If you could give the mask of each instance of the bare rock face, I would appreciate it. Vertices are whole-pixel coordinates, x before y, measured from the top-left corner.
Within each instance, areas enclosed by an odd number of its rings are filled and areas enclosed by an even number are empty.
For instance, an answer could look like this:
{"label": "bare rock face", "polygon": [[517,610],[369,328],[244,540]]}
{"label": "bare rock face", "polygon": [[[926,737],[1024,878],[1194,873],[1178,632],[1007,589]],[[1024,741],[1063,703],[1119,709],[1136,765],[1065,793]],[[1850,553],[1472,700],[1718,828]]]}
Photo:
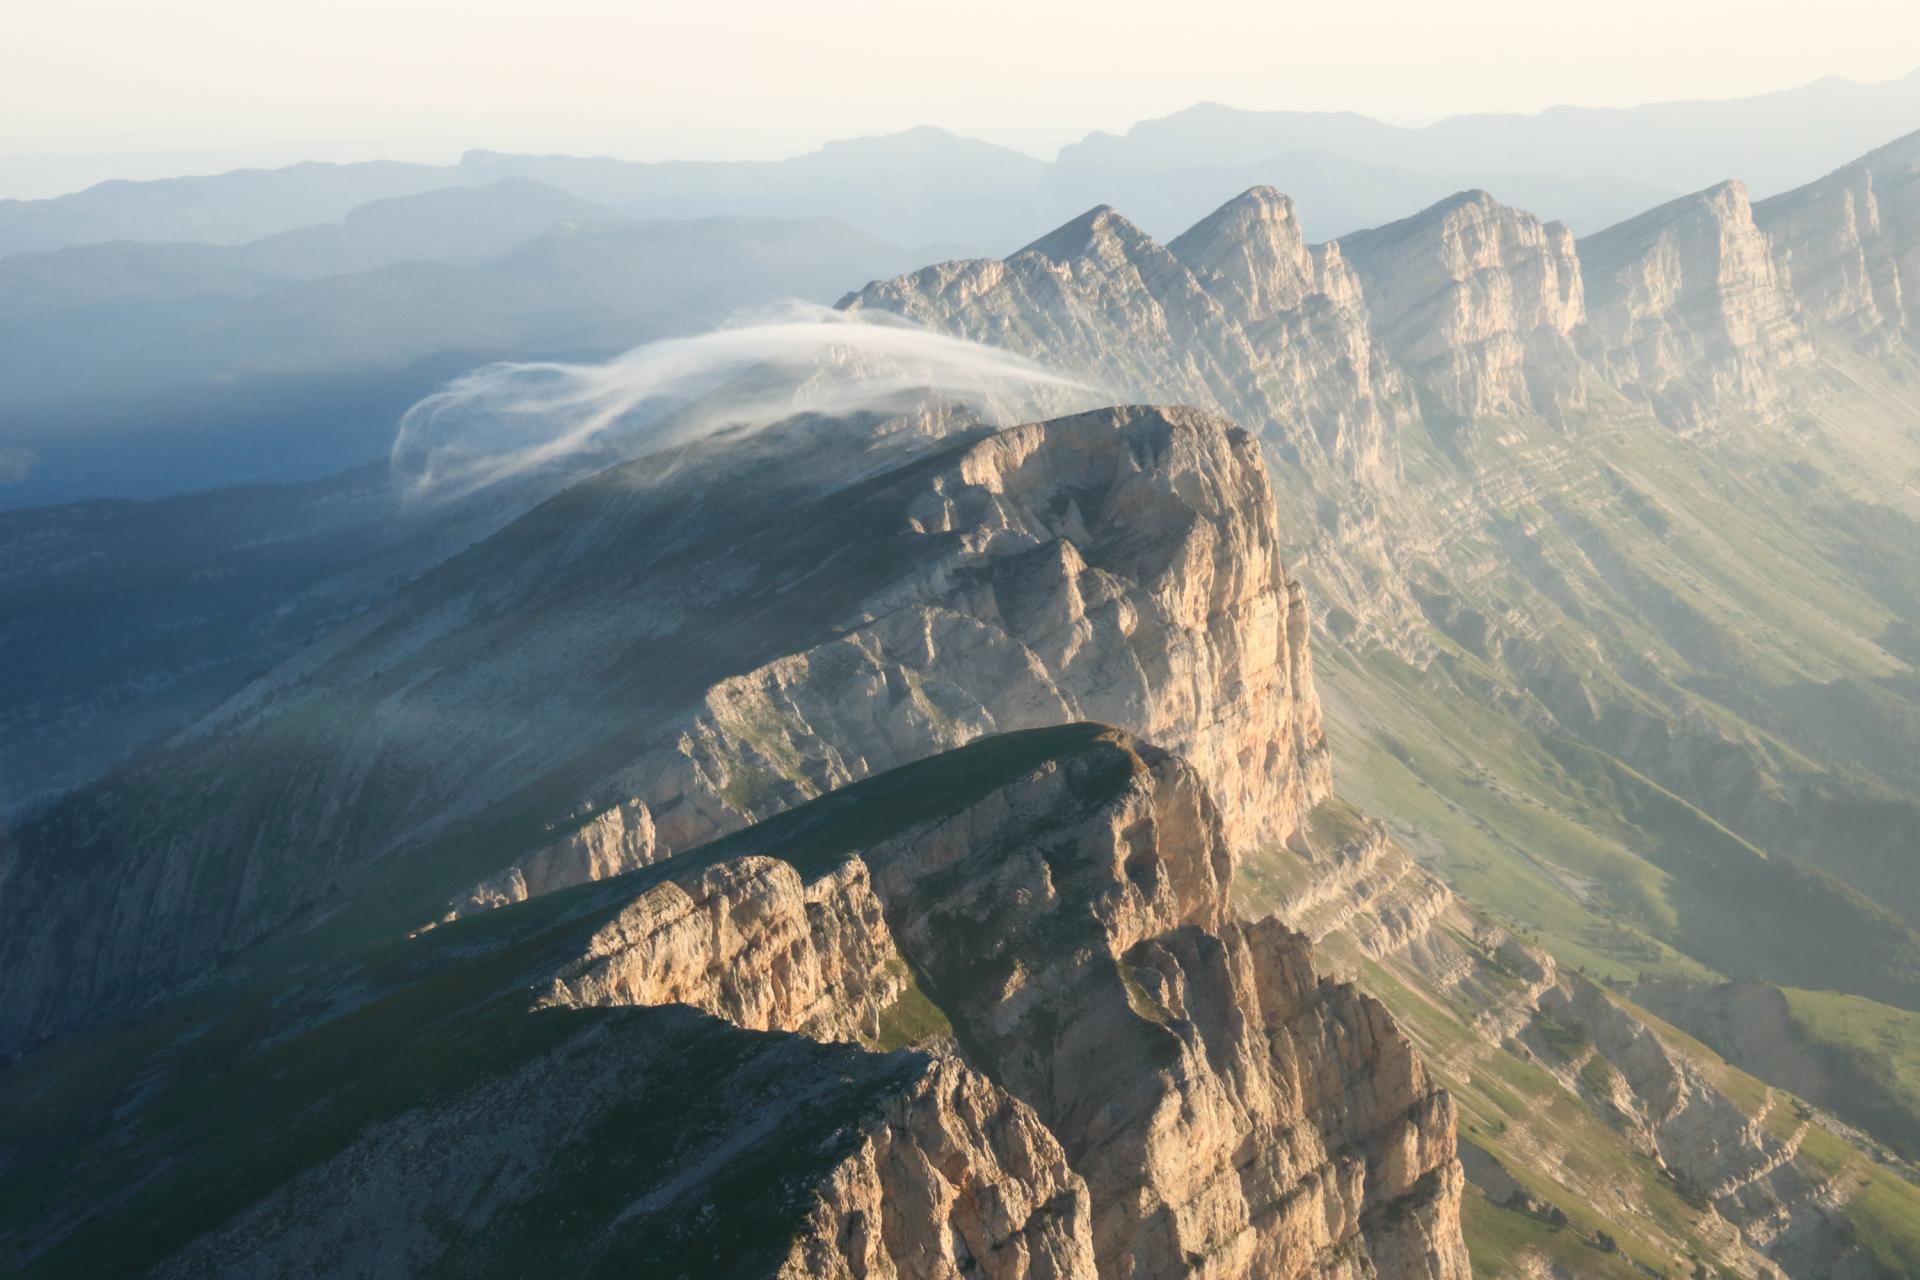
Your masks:
{"label": "bare rock face", "polygon": [[1771,238],[1777,262],[1810,323],[1827,325],[1873,349],[1888,349],[1912,337],[1920,311],[1920,133],[1897,140],[1813,183],[1768,199],[1753,208],[1756,222]]}
{"label": "bare rock face", "polygon": [[[1434,925],[1453,907],[1455,900],[1444,884],[1414,862],[1398,844],[1391,840],[1384,823],[1355,813],[1342,824],[1308,822],[1309,835],[1295,844],[1307,856],[1307,874],[1275,903],[1274,914],[1316,942],[1336,931],[1344,933],[1362,952],[1376,959],[1428,942]],[[1331,831],[1314,830],[1315,826],[1334,827]],[[1343,805],[1333,799],[1328,807]]]}
{"label": "bare rock face", "polygon": [[830,1041],[876,1037],[879,1016],[903,991],[907,971],[890,938],[862,862],[856,857],[810,885],[787,863],[764,857],[749,857],[694,871],[658,884],[624,908],[592,937],[580,958],[555,975],[542,1007],[690,1005],[751,1030],[792,1030]]}
{"label": "bare rock face", "polygon": [[989,1280],[1091,1280],[1098,1275],[1091,1252],[1089,1203],[1084,1181],[1069,1168],[1058,1142],[1026,1107],[953,1058],[940,1058],[862,1132],[858,1148],[825,1179],[785,1261],[775,1274],[780,1280],[808,1280],[822,1276],[897,1276],[904,1280],[945,1280],[976,1276]]}
{"label": "bare rock face", "polygon": [[1369,333],[1359,283],[1335,246],[1305,247],[1289,200],[1268,188],[1254,188],[1163,248],[1113,210],[1102,206],[1007,259],[947,263],[869,286],[840,303],[845,310],[894,312],[929,327],[1012,349],[1079,375],[1123,398],[1153,386],[1153,399],[1214,406],[1269,438],[1304,465],[1330,467],[1335,474],[1388,485],[1400,466],[1390,426],[1408,410],[1404,394]]}
{"label": "bare rock face", "polygon": [[1797,321],[1793,302],[1775,266],[1770,239],[1756,226],[1744,186],[1730,182],[1680,199],[1587,238],[1578,245],[1587,288],[1588,326],[1584,344],[1599,371],[1629,396],[1644,402],[1670,427],[1697,428],[1727,409],[1742,407],[1762,416],[1777,413],[1786,396],[1781,374],[1811,357],[1812,349]]}
{"label": "bare rock face", "polygon": [[619,802],[589,817],[577,829],[512,868],[477,885],[463,900],[455,903],[446,918],[451,919],[475,911],[511,904],[574,884],[601,879],[650,864],[655,858],[656,842],[652,817],[646,806],[634,801]]}
{"label": "bare rock face", "polygon": [[705,696],[702,713],[672,741],[629,767],[613,789],[650,812],[661,857],[866,775],[995,732],[1079,720],[1110,722],[1169,744],[1190,758],[1215,787],[1232,840],[1285,839],[1330,784],[1330,762],[1311,670],[1306,599],[1280,566],[1270,489],[1253,440],[1222,421],[1190,410],[1121,408],[1002,431],[966,449],[919,488],[898,536],[941,548],[918,571],[863,603],[864,619],[829,642],[720,683]]}
{"label": "bare rock face", "polygon": [[1326,245],[1310,251],[1301,235],[1292,200],[1271,187],[1255,187],[1227,203],[1168,244],[1169,251],[1196,273],[1243,323],[1255,325],[1296,310],[1316,293],[1349,300],[1358,298],[1358,288],[1336,253],[1329,256]]}
{"label": "bare rock face", "polygon": [[1042,772],[935,826],[866,851],[896,939],[948,1013],[971,1061],[1035,1108],[1089,1184],[1096,1261],[1103,1276],[1467,1275],[1458,1229],[1451,1102],[1429,1084],[1411,1048],[1374,1000],[1314,974],[1306,940],[1274,921],[1235,922],[1228,899],[1233,859],[1207,788],[1183,761],[1124,742]]}
{"label": "bare rock face", "polygon": [[1573,239],[1566,227],[1502,205],[1482,190],[1459,194],[1405,220],[1342,238],[1340,248],[1363,282],[1373,323],[1391,352],[1441,412],[1457,419],[1536,414],[1550,418],[1584,403],[1584,391],[1571,336],[1585,318],[1584,289]]}
{"label": "bare rock face", "polygon": [[[1229,904],[1234,861],[1219,812],[1194,768],[1177,758],[1109,733],[946,816],[873,843],[800,889],[791,868],[769,857],[747,856],[666,881],[623,910],[553,982],[553,1001],[616,1004],[686,1000],[760,1027],[821,1031],[867,1027],[896,953],[943,1012],[966,1064],[1033,1109],[1089,1195],[1093,1263],[1099,1276],[1465,1276],[1451,1102],[1428,1081],[1411,1047],[1376,1001],[1314,974],[1307,940],[1274,921],[1237,922]],[[837,931],[803,925],[800,900],[845,917]],[[774,885],[785,907],[745,905]],[[802,999],[781,998],[795,975],[806,975]],[[758,847],[777,849],[782,835],[745,835]],[[708,905],[689,922],[689,894]],[[846,1192],[866,1217],[870,1198]],[[833,1201],[836,1222],[853,1211]]]}
{"label": "bare rock face", "polygon": [[840,303],[846,311],[882,310],[987,343],[1024,352],[1055,367],[1072,371],[1123,397],[1145,368],[1162,379],[1167,355],[1174,353],[1174,384],[1159,397],[1168,402],[1222,403],[1250,358],[1234,323],[1172,254],[1113,209],[1101,205],[1000,262],[987,259],[942,263],[897,279],[875,283]]}

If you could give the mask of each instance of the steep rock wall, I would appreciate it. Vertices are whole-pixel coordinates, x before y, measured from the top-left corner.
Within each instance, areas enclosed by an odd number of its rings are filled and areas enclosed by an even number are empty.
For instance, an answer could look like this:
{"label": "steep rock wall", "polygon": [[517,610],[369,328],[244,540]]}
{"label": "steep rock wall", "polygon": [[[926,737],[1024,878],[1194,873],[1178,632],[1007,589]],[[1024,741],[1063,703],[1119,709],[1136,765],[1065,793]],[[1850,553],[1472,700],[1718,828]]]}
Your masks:
{"label": "steep rock wall", "polygon": [[[792,875],[782,862],[753,856],[676,877],[629,906],[553,984],[553,999],[624,1003],[687,999],[772,1028],[831,1030],[869,1025],[876,988],[864,975],[886,969],[893,947],[952,1025],[952,1040],[967,1064],[1034,1109],[1088,1189],[1093,1257],[1101,1276],[1464,1276],[1451,1103],[1427,1079],[1410,1045],[1375,1001],[1315,974],[1306,940],[1275,921],[1235,921],[1229,897],[1235,862],[1220,815],[1197,771],[1179,759],[1115,735],[1049,764],[951,815],[873,844],[785,898],[785,910],[741,909],[748,895],[712,886],[772,885]],[[802,896],[859,921],[836,932],[800,927]],[[826,972],[844,975],[791,1000],[769,975]],[[714,905],[690,928],[680,898],[703,896]],[[707,949],[684,940],[737,931],[753,937]],[[856,955],[856,964],[820,965],[816,955]],[[841,1009],[824,1014],[813,994],[824,990]],[[867,884],[885,920],[876,927]]]}
{"label": "steep rock wall", "polygon": [[1644,401],[1671,427],[1698,428],[1729,409],[1744,408],[1764,416],[1778,412],[1787,395],[1782,374],[1812,358],[1812,347],[1798,325],[1794,302],[1775,266],[1771,240],[1756,226],[1744,186],[1728,182],[1668,204],[1581,241],[1578,246],[1586,281],[1589,322],[1584,344],[1602,374],[1631,397]]}

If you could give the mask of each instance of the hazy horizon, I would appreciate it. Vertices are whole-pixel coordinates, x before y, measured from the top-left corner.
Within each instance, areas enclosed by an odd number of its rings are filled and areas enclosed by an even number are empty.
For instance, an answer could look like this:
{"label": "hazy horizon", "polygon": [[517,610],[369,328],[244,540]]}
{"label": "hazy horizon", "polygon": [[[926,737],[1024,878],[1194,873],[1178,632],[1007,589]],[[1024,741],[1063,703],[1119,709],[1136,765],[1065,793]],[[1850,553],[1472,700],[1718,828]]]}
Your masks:
{"label": "hazy horizon", "polygon": [[[548,7],[537,20],[498,0],[455,6],[432,0],[397,7],[342,0],[317,13],[219,0],[136,6],[105,0],[31,1],[16,8],[0,76],[0,196],[36,199],[112,177],[155,177],[316,160],[389,159],[447,163],[468,149],[608,155],[630,160],[785,159],[832,141],[930,125],[1048,159],[1063,145],[1210,100],[1246,110],[1348,111],[1408,126],[1475,112],[1529,114],[1557,106],[1608,108],[1754,96],[1836,78],[1867,85],[1904,77],[1920,62],[1920,14],[1849,0],[1826,7],[1819,24],[1720,0],[1677,7],[1632,0],[1603,31],[1502,1],[1467,20],[1401,0],[1381,11],[1277,11],[1217,0],[1185,8],[1177,25],[1146,5],[1037,10],[993,0],[962,26],[867,3],[827,30],[803,14],[758,4],[726,15],[645,10],[578,0]],[[1849,39],[1871,10],[1880,41]]]}

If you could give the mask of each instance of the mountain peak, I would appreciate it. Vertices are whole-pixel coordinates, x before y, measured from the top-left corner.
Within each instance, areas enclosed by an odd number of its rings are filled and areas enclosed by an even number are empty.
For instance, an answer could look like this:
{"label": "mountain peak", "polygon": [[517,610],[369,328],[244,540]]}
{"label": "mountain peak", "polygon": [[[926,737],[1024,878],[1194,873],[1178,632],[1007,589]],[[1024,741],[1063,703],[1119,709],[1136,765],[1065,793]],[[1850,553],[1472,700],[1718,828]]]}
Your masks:
{"label": "mountain peak", "polygon": [[1340,243],[1349,256],[1364,255],[1401,240],[1426,235],[1438,229],[1465,221],[1486,222],[1506,216],[1537,223],[1533,215],[1504,204],[1484,189],[1474,188],[1456,192],[1402,219],[1340,237]]}
{"label": "mountain peak", "polygon": [[1781,373],[1810,354],[1786,286],[1776,270],[1769,238],[1756,224],[1745,184],[1729,179],[1671,201],[1580,241],[1578,251],[1589,298],[1588,353],[1605,375],[1630,397],[1645,402],[1665,424],[1685,431],[1703,426],[1735,404],[1760,415],[1774,414],[1786,399]]}
{"label": "mountain peak", "polygon": [[1149,236],[1110,205],[1100,204],[1023,247],[1018,254],[1035,253],[1057,262],[1070,261],[1087,255],[1104,243],[1118,241],[1127,248],[1151,241]]}
{"label": "mountain peak", "polygon": [[1578,244],[1582,262],[1591,271],[1605,271],[1619,254],[1631,252],[1644,240],[1677,223],[1703,217],[1716,224],[1738,225],[1752,231],[1752,214],[1746,186],[1738,180],[1728,179],[1707,188],[1678,197],[1629,219],[1582,238]]}
{"label": "mountain peak", "polygon": [[1434,403],[1461,420],[1534,413],[1556,421],[1584,398],[1569,337],[1584,319],[1583,284],[1572,237],[1560,223],[1544,224],[1532,214],[1503,204],[1482,189],[1469,189],[1455,194],[1406,219],[1341,238],[1338,244],[1362,281],[1376,328],[1391,350],[1426,383]]}
{"label": "mountain peak", "polygon": [[1276,313],[1295,308],[1306,295],[1315,291],[1315,262],[1302,237],[1291,199],[1271,186],[1255,186],[1233,198],[1170,243],[1168,247],[1177,259],[1200,275],[1219,281],[1234,298],[1234,311],[1248,320],[1257,322]]}

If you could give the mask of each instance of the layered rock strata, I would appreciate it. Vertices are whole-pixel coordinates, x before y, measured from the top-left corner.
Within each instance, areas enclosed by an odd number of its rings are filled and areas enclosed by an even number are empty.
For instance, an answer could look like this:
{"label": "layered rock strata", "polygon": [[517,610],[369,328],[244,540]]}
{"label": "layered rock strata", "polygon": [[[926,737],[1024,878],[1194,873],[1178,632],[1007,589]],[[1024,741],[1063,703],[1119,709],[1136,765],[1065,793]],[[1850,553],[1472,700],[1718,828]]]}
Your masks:
{"label": "layered rock strata", "polygon": [[1369,333],[1360,285],[1335,246],[1306,247],[1288,198],[1265,187],[1251,189],[1165,247],[1108,207],[1098,208],[1004,260],[950,262],[869,286],[840,303],[848,312],[892,312],[933,328],[1023,352],[1126,397],[1153,386],[1153,399],[1213,406],[1275,441],[1300,463],[1380,484],[1390,484],[1400,465],[1391,427],[1408,410],[1406,396]]}
{"label": "layered rock strata", "polygon": [[1585,392],[1572,337],[1585,319],[1584,288],[1573,238],[1567,228],[1501,204],[1482,190],[1457,195],[1405,220],[1342,238],[1340,248],[1363,282],[1373,327],[1442,417],[1458,420],[1535,414],[1553,419],[1585,403]]}
{"label": "layered rock strata", "polygon": [[[550,1004],[691,1002],[758,1027],[869,1037],[900,988],[873,977],[912,969],[917,992],[937,1005],[965,1062],[1035,1110],[1088,1188],[1094,1263],[1100,1276],[1464,1276],[1451,1107],[1376,1001],[1314,974],[1306,940],[1275,921],[1238,922],[1228,904],[1234,861],[1218,811],[1193,766],[1111,733],[1096,737],[950,816],[909,827],[801,880],[786,863],[756,854],[674,874],[620,912],[552,982]],[[747,834],[755,848],[779,849],[781,835]]]}
{"label": "layered rock strata", "polygon": [[1920,133],[1888,144],[1808,185],[1764,200],[1753,209],[1757,224],[1770,236],[1777,262],[1808,322],[1829,326],[1872,349],[1889,350],[1909,342],[1920,317]]}
{"label": "layered rock strata", "polygon": [[1672,202],[1579,242],[1578,248],[1587,286],[1588,326],[1583,344],[1601,373],[1625,393],[1648,404],[1666,424],[1679,428],[1700,428],[1725,412],[1742,408],[1763,416],[1777,413],[1788,395],[1783,374],[1811,359],[1812,349],[1797,321],[1794,302],[1774,261],[1771,240],[1756,226],[1745,188],[1735,181]]}

